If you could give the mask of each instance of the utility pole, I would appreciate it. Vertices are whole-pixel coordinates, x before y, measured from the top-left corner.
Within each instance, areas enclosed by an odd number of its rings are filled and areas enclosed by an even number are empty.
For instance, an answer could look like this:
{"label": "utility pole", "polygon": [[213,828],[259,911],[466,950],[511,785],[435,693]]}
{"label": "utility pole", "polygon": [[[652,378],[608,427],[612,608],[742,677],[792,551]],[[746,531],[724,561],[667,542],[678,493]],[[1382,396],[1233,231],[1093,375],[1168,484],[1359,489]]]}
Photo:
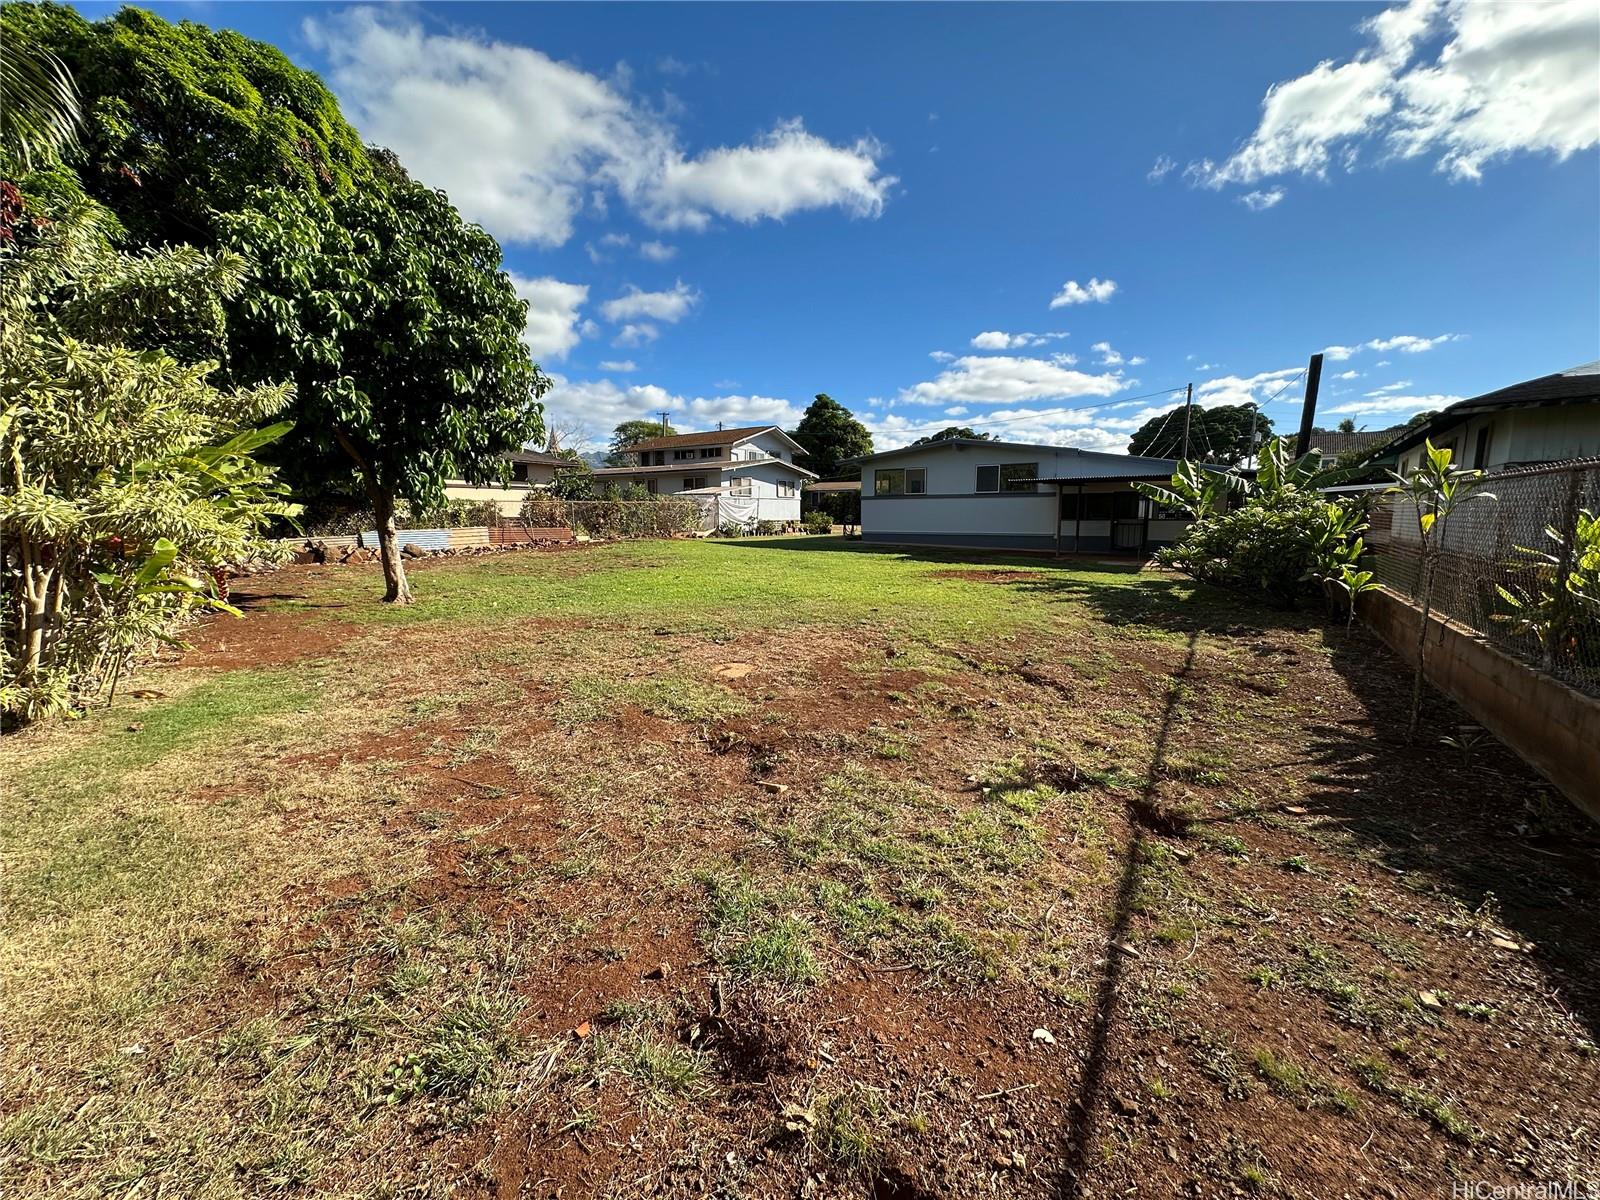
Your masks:
{"label": "utility pole", "polygon": [[662,430],[662,435],[666,436],[670,427],[669,423],[670,411],[660,411],[657,415],[659,416]]}
{"label": "utility pole", "polygon": [[1191,381],[1187,386],[1186,396],[1184,426],[1182,459],[1188,461],[1190,454],[1190,436],[1193,386]]}
{"label": "utility pole", "polygon": [[1305,395],[1303,405],[1300,428],[1296,445],[1295,456],[1300,457],[1308,453],[1314,420],[1323,361],[1323,355],[1319,353],[1311,355],[1308,367]]}

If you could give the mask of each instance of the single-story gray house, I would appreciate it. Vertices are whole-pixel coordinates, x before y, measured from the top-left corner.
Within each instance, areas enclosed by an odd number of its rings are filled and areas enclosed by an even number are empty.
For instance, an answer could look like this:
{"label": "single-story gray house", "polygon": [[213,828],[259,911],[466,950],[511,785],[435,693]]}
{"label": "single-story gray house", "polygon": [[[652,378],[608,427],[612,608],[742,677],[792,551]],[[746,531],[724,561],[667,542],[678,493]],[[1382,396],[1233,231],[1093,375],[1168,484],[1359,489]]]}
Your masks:
{"label": "single-story gray house", "polygon": [[1189,523],[1181,513],[1163,511],[1132,488],[1134,481],[1167,482],[1178,467],[1174,460],[1106,453],[1056,446],[955,438],[869,455],[862,460],[862,539],[873,543],[1067,552],[1081,551],[1141,554],[1179,539]]}

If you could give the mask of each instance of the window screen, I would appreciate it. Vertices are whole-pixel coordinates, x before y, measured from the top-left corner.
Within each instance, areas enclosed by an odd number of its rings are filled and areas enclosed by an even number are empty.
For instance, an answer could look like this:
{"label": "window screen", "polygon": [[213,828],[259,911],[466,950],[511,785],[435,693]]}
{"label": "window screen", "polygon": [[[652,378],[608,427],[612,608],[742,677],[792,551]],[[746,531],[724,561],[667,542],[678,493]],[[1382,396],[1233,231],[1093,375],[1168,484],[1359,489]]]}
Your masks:
{"label": "window screen", "polygon": [[999,488],[999,467],[994,465],[976,467],[976,492],[997,492]]}

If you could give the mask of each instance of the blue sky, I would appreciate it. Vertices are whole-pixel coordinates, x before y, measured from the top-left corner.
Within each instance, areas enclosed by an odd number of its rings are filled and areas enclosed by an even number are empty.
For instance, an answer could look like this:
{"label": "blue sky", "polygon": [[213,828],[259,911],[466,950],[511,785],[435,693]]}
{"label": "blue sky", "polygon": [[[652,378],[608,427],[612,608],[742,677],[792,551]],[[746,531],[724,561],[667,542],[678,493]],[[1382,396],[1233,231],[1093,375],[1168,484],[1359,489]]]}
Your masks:
{"label": "blue sky", "polygon": [[679,427],[792,421],[823,390],[863,416],[884,448],[953,422],[1012,438],[1114,450],[1165,398],[1137,398],[1193,381],[1202,404],[1266,399],[1280,429],[1294,426],[1306,357],[1327,347],[1321,417],[1378,429],[1421,410],[1600,356],[1600,7],[1595,0],[1479,6],[1416,0],[1404,5],[532,5],[153,5],[167,17],[230,27],[276,44],[335,88],[350,119],[497,236],[532,310],[528,342],[557,382],[550,415],[601,440],[615,422],[666,407]]}

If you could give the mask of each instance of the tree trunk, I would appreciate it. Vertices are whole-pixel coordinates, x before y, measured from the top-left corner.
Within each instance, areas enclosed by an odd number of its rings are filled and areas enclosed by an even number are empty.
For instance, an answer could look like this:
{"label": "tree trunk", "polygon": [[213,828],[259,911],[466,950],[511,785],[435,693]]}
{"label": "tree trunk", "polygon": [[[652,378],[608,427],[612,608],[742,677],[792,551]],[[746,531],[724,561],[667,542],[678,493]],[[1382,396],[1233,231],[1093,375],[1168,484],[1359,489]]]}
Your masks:
{"label": "tree trunk", "polygon": [[380,485],[370,460],[345,431],[335,428],[334,433],[341,446],[357,465],[374,514],[379,543],[380,557],[385,578],[384,603],[410,604],[413,599],[398,546],[394,517],[395,502],[393,492]]}
{"label": "tree trunk", "polygon": [[379,541],[380,557],[385,578],[386,591],[383,599],[387,603],[410,604],[413,598],[404,570],[403,559],[399,551],[394,515],[394,498],[391,492],[376,485],[368,480],[367,489],[374,513]]}
{"label": "tree trunk", "polygon": [[1414,743],[1420,718],[1420,711],[1425,671],[1426,649],[1429,626],[1434,576],[1434,557],[1424,550],[1420,627],[1417,650],[1417,661],[1413,684],[1406,738],[1407,745]]}

